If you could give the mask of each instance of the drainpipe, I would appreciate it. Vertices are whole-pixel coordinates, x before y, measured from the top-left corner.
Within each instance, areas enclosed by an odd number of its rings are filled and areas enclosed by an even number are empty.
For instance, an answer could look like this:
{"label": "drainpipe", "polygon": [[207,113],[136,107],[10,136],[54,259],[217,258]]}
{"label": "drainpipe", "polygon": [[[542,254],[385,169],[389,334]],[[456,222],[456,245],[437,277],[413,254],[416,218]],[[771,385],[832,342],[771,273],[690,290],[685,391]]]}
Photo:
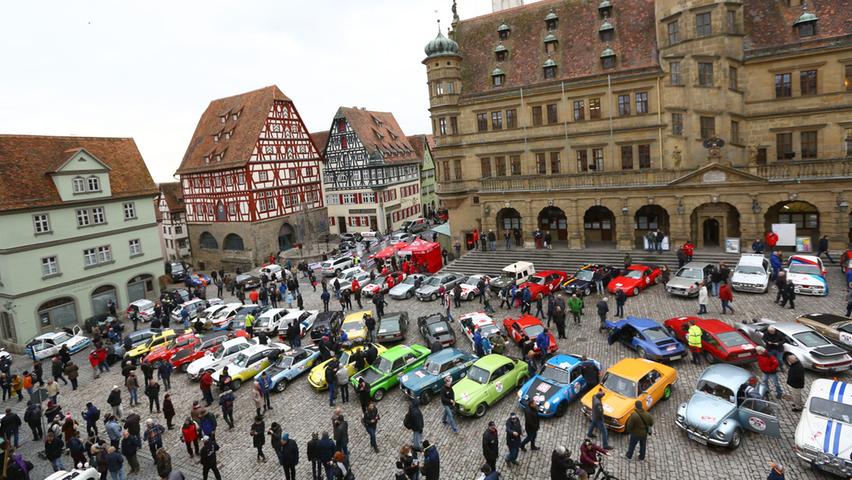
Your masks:
{"label": "drainpipe", "polygon": [[659,149],[660,161],[659,165],[661,170],[665,168],[664,163],[663,143],[662,122],[662,114],[661,91],[661,78],[662,77],[658,76],[657,83],[657,91],[658,111],[657,115],[658,121],[658,145]]}
{"label": "drainpipe", "polygon": [[[528,146],[527,129],[527,124],[525,120],[523,125],[524,141],[524,153],[527,153]],[[523,89],[521,86],[520,91],[521,110],[525,115],[526,111],[524,101]],[[511,160],[509,160],[509,172],[511,172]]]}
{"label": "drainpipe", "polygon": [[613,128],[612,105],[611,76],[609,73],[607,77],[608,88],[607,92],[608,98],[609,122],[609,129],[610,157],[615,161],[614,153],[613,136]]}
{"label": "drainpipe", "polygon": [[567,157],[568,137],[568,118],[571,113],[571,109],[566,96],[564,86],[564,80],[561,83],[561,88],[562,96],[565,107],[566,114],[564,118],[564,127],[566,150],[566,155]]}

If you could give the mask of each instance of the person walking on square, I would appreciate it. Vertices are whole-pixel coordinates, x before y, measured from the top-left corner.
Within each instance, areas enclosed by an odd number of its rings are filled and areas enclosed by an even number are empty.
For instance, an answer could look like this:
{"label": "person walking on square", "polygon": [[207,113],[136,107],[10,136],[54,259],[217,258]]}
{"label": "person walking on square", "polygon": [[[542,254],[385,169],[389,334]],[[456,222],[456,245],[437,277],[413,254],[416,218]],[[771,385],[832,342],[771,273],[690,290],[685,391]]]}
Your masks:
{"label": "person walking on square", "polygon": [[349,399],[349,372],[345,366],[340,366],[342,367],[338,368],[335,374],[335,378],[337,383],[336,388],[340,393],[341,403],[348,403]]}
{"label": "person walking on square", "polygon": [[654,421],[650,414],[644,410],[642,400],[636,400],[634,412],[629,417],[625,428],[629,435],[629,442],[628,449],[625,456],[628,460],[632,459],[635,448],[638,442],[639,448],[638,460],[644,460],[646,455],[646,450],[647,438],[651,431]]}
{"label": "person walking on square", "polygon": [[804,368],[802,364],[795,355],[788,354],[785,359],[788,366],[787,379],[787,385],[792,389],[792,412],[798,412],[802,411],[804,403]]}
{"label": "person walking on square", "polygon": [[733,315],[735,313],[734,309],[731,304],[733,300],[733,291],[729,283],[726,281],[720,286],[719,293],[719,298],[721,302],[722,310],[722,314],[726,314],[729,309]]}
{"label": "person walking on square", "polygon": [[789,301],[790,306],[790,310],[795,308],[795,298],[796,296],[795,287],[792,280],[787,280],[787,282],[783,289],[782,298],[780,305],[783,309]]}
{"label": "person walking on square", "polygon": [[566,339],[565,318],[565,313],[561,306],[556,305],[553,316],[554,322],[556,326],[558,334],[558,339]]}
{"label": "person walking on square", "polygon": [[768,390],[770,381],[774,384],[775,388],[776,396],[779,400],[782,396],[782,392],[778,376],[779,364],[778,360],[773,356],[767,353],[766,349],[762,345],[755,348],[758,354],[757,359],[758,367],[764,375],[761,382]]}
{"label": "person walking on square", "polygon": [[333,427],[333,433],[334,441],[338,450],[341,451],[348,456],[349,454],[348,444],[349,440],[348,427],[348,423],[342,414],[335,418],[334,418],[332,423]]}
{"label": "person walking on square", "polygon": [[602,400],[605,394],[604,390],[600,390],[592,397],[592,409],[590,423],[586,436],[590,438],[595,438],[596,436],[594,432],[596,429],[601,433],[603,442],[603,447],[608,450],[613,448],[609,446],[608,439],[608,432],[604,422],[604,416]]}
{"label": "person walking on square", "polygon": [[818,242],[817,257],[821,257],[824,253],[827,259],[833,264],[836,263],[831,256],[829,250],[829,241],[827,235],[823,235]]}
{"label": "person walking on square", "polygon": [[412,432],[412,448],[416,451],[420,451],[422,446],[422,436],[424,425],[424,421],[422,413],[419,407],[419,403],[417,399],[410,399],[407,413],[404,417],[403,424],[404,427]]}
{"label": "person walking on square", "polygon": [[573,319],[575,325],[580,325],[582,313],[584,308],[584,303],[582,299],[575,293],[568,301],[568,306],[572,314]]}
{"label": "person walking on square", "polygon": [[250,434],[252,438],[253,447],[257,450],[257,461],[260,462],[266,463],[267,460],[263,451],[263,447],[265,444],[266,436],[266,429],[262,416],[256,415],[250,430]]}
{"label": "person walking on square", "polygon": [[526,432],[526,437],[521,442],[519,446],[520,450],[526,451],[526,445],[530,444],[533,451],[539,450],[539,448],[536,444],[537,434],[540,428],[540,420],[537,412],[538,410],[538,404],[532,399],[530,399],[526,409],[524,411],[524,425]]}
{"label": "person walking on square", "polygon": [[[189,417],[187,417],[184,422],[181,428],[181,440],[184,444],[191,459],[196,455],[200,455],[199,448],[200,433],[197,424]],[[194,452],[192,451],[194,446]]]}
{"label": "person walking on square", "polygon": [[142,438],[148,442],[152,458],[155,458],[157,449],[163,447],[162,435],[165,430],[163,427],[149,418],[146,421],[146,428]]}
{"label": "person walking on square", "polygon": [[619,318],[624,318],[624,306],[627,300],[627,296],[623,289],[617,289],[615,293],[615,297],[617,310],[615,316]]}
{"label": "person walking on square", "polygon": [[504,459],[508,465],[521,465],[517,460],[521,444],[522,434],[523,433],[520,421],[515,412],[510,412],[509,418],[507,419],[505,424],[506,436],[506,441],[509,452],[507,456]]}
{"label": "person walking on square", "polygon": [[703,333],[700,327],[693,322],[695,321],[691,321],[688,323],[689,327],[687,333],[687,341],[689,349],[691,353],[691,360],[693,364],[697,364],[701,363],[702,349],[702,339]]}
{"label": "person walking on square", "polygon": [[203,469],[202,472],[202,476],[203,480],[207,480],[210,471],[212,471],[216,480],[221,480],[221,475],[218,469],[217,462],[217,455],[216,453],[219,449],[218,444],[208,436],[204,436],[202,439],[203,443],[200,453],[201,464]]}
{"label": "person walking on square", "polygon": [[160,387],[159,383],[155,380],[151,379],[146,387],[145,392],[146,395],[149,399],[149,413],[153,413],[154,406],[156,406],[158,414],[160,411],[160,403],[159,399]]}
{"label": "person walking on square", "polygon": [[600,322],[599,325],[599,332],[605,331],[606,327],[607,315],[609,311],[608,301],[608,297],[604,297],[596,303],[596,307]]}
{"label": "person walking on square", "polygon": [[489,421],[488,425],[482,437],[482,449],[483,455],[488,466],[494,471],[496,470],[496,462],[499,457],[499,441],[497,427],[493,421]]}
{"label": "person walking on square", "polygon": [[454,416],[454,409],[455,405],[454,394],[452,387],[452,378],[448,377],[445,377],[442,392],[441,401],[443,410],[442,423],[446,425],[449,425],[453,433],[458,433],[458,428]]}
{"label": "person walking on square", "polygon": [[699,308],[698,315],[706,314],[707,312],[708,297],[709,297],[707,288],[706,283],[702,282],[697,285],[699,285],[698,300]]}
{"label": "person walking on square", "polygon": [[376,439],[376,435],[377,425],[380,418],[376,405],[374,403],[370,402],[363,417],[362,422],[370,438],[370,442],[371,446],[376,453],[379,453],[379,450]]}

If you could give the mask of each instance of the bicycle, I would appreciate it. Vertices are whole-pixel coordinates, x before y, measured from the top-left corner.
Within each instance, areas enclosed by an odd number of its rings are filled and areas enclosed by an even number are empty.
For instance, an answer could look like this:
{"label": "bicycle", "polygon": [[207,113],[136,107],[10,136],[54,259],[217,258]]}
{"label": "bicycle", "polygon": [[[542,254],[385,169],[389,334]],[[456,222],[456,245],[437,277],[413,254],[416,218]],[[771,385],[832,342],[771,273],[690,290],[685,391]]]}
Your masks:
{"label": "bicycle", "polygon": [[598,467],[593,477],[589,477],[593,480],[599,480],[597,479],[606,480],[619,480],[618,478],[606,470],[605,469],[603,463],[603,455],[599,454],[597,456],[598,463]]}

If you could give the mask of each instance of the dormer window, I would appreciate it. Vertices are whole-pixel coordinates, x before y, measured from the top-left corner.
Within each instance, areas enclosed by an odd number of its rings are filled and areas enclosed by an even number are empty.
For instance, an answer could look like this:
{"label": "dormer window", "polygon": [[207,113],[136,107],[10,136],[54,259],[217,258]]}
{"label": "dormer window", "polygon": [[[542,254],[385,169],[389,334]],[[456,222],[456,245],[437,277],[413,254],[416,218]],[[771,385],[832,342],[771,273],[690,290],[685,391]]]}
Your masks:
{"label": "dormer window", "polygon": [[72,180],[73,186],[73,193],[84,193],[86,190],[86,183],[84,178],[80,177],[76,177]]}
{"label": "dormer window", "polygon": [[600,56],[603,69],[610,69],[616,67],[616,56],[614,51],[610,48],[606,48]]}
{"label": "dormer window", "polygon": [[239,112],[234,112],[236,113],[232,113],[231,116],[232,121],[236,121],[237,120],[239,116]]}
{"label": "dormer window", "polygon": [[205,163],[206,164],[210,162],[210,155],[205,155],[203,158],[203,159]]}
{"label": "dormer window", "polygon": [[549,31],[553,31],[557,29],[558,25],[558,17],[552,9],[545,18],[546,29]]}
{"label": "dormer window", "polygon": [[224,133],[224,139],[227,140],[231,138],[233,131],[233,129],[229,131]]}
{"label": "dormer window", "polygon": [[498,36],[499,40],[503,41],[508,39],[510,34],[511,29],[510,28],[507,24],[503,23],[498,28]]}
{"label": "dormer window", "polygon": [[216,134],[214,134],[213,137],[214,142],[219,142],[220,136],[220,134],[218,133]]}
{"label": "dormer window", "polygon": [[498,67],[493,70],[491,74],[492,80],[492,87],[500,87],[504,85],[505,79],[505,73]]}
{"label": "dormer window", "polygon": [[544,38],[545,52],[551,54],[555,52],[558,46],[558,40],[556,36],[552,33],[548,33],[546,37]]}
{"label": "dormer window", "polygon": [[557,65],[555,61],[549,58],[543,65],[543,71],[545,79],[552,79],[556,78],[557,69]]}
{"label": "dormer window", "polygon": [[806,2],[802,2],[803,13],[794,23],[794,28],[796,28],[800,37],[806,37],[816,35],[816,24],[818,17],[814,14],[808,11]]}
{"label": "dormer window", "polygon": [[608,20],[605,20],[599,29],[599,34],[601,41],[606,42],[611,42],[614,36],[614,28]]}
{"label": "dormer window", "polygon": [[225,123],[227,118],[227,114],[222,114],[224,115],[220,115],[220,123]]}
{"label": "dormer window", "polygon": [[601,18],[607,18],[611,17],[612,11],[612,5],[610,0],[602,0],[599,4],[598,8]]}
{"label": "dormer window", "polygon": [[496,61],[501,62],[506,60],[508,56],[508,49],[502,44],[501,44],[496,47],[494,51],[496,59]]}
{"label": "dormer window", "polygon": [[87,184],[88,190],[93,192],[101,190],[100,189],[100,181],[98,177],[96,176],[90,176],[87,180]]}

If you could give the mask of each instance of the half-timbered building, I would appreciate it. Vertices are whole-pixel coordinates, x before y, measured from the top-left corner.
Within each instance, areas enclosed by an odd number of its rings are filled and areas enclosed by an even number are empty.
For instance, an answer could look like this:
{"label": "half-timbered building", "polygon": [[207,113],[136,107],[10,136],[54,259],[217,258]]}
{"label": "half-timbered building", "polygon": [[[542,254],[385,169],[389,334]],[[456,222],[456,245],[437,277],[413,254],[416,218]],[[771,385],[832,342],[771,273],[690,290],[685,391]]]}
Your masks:
{"label": "half-timbered building", "polygon": [[177,174],[180,178],[192,251],[198,268],[250,268],[270,256],[303,243],[313,243],[321,233],[327,232],[327,218],[321,191],[320,156],[293,102],[275,85],[257,90],[212,101],[200,119]]}
{"label": "half-timbered building", "polygon": [[384,232],[399,227],[403,221],[421,216],[422,208],[420,197],[420,165],[424,151],[414,148],[391,113],[369,111],[364,109],[341,107],[334,117],[329,131],[312,134],[319,147],[324,149],[323,179],[329,218],[329,230],[334,233],[357,232],[372,230]]}
{"label": "half-timbered building", "polygon": [[191,255],[186,220],[186,213],[180,183],[176,181],[158,184],[159,194],[155,201],[156,217],[160,233],[161,245],[165,258],[169,260],[188,261]]}

